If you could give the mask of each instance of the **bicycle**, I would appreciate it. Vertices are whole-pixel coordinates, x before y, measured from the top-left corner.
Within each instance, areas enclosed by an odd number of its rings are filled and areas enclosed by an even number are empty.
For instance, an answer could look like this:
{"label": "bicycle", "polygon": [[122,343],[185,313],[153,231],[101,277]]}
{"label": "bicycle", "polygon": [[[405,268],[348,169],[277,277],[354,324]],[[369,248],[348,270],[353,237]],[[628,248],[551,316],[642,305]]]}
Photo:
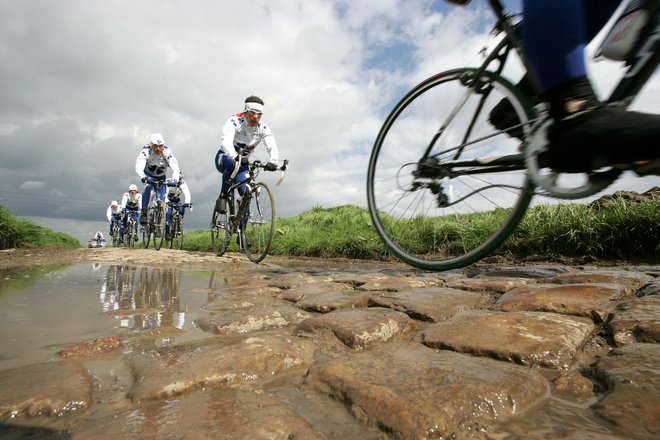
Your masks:
{"label": "bicycle", "polygon": [[173,203],[169,201],[167,203],[168,208],[172,210],[172,216],[170,224],[167,226],[166,241],[170,249],[175,248],[181,250],[183,241],[184,216],[181,214],[180,209],[191,208],[192,211],[192,203]]}
{"label": "bicycle", "polygon": [[[270,187],[265,183],[256,181],[260,170],[266,167],[258,159],[249,164],[249,174],[246,180],[232,184],[228,190],[227,207],[227,213],[220,213],[214,209],[211,224],[211,239],[213,249],[217,256],[222,256],[229,247],[233,235],[236,234],[239,247],[243,250],[248,258],[255,263],[261,262],[266,256],[271,246],[275,231],[275,201]],[[283,173],[277,184],[281,183],[287,171],[288,160],[284,160],[282,165],[276,169]],[[232,179],[238,171],[240,162],[237,161]],[[245,190],[242,195],[238,194],[238,189],[244,186]]]}
{"label": "bicycle", "polygon": [[128,210],[126,213],[126,220],[124,226],[124,231],[123,242],[126,247],[133,247],[136,240],[137,240],[136,225],[135,226],[136,220],[136,212]]}
{"label": "bicycle", "polygon": [[177,184],[172,184],[165,181],[161,181],[150,178],[145,182],[154,186],[153,191],[149,201],[149,205],[147,209],[147,224],[142,226],[143,246],[147,249],[152,242],[155,250],[159,250],[162,246],[165,236],[166,214],[166,204],[159,196],[158,189],[164,185],[173,186]]}
{"label": "bicycle", "polygon": [[122,239],[120,231],[119,223],[121,219],[114,216],[113,217],[112,226],[111,230],[111,234],[112,246],[117,248],[120,244]]}
{"label": "bicycle", "polygon": [[[545,166],[543,156],[547,148],[546,131],[551,122],[547,105],[543,101],[533,105],[521,89],[502,76],[505,64],[511,54],[516,53],[526,69],[518,35],[520,23],[504,9],[499,0],[488,0],[498,20],[493,32],[504,36],[486,56],[480,66],[453,69],[434,75],[415,86],[394,106],[376,137],[369,161],[367,179],[367,196],[370,215],[377,232],[389,250],[401,260],[415,267],[428,270],[448,270],[469,265],[488,255],[504,242],[520,222],[534,196],[556,199],[577,199],[590,196],[606,188],[618,178],[623,170],[611,167],[586,173],[571,174],[558,172]],[[627,107],[658,66],[658,14],[656,10],[643,32],[629,60],[626,72],[607,100],[607,104]],[[489,120],[493,108],[506,97],[519,121],[503,130],[495,128]]]}

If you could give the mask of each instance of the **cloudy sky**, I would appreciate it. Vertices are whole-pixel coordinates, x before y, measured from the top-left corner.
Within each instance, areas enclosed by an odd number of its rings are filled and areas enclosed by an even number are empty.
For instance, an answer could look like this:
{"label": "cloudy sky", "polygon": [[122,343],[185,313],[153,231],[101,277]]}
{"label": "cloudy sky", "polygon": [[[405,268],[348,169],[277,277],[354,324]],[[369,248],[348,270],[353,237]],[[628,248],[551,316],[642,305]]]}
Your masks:
{"label": "cloudy sky", "polygon": [[[151,132],[161,132],[177,158],[193,195],[194,211],[187,215],[187,229],[206,228],[219,187],[219,176],[213,164],[222,125],[231,114],[241,111],[244,98],[255,93],[267,102],[263,120],[272,126],[282,157],[290,159],[290,171],[283,184],[275,188],[278,216],[292,216],[317,206],[330,207],[347,204],[366,206],[365,176],[369,152],[385,115],[412,85],[439,71],[479,62],[479,50],[493,40],[487,35],[493,20],[483,1],[475,1],[467,8],[454,7],[442,0],[257,0],[238,2],[207,0],[134,1],[130,0],[0,0],[0,152],[0,201],[15,214],[86,240],[97,229],[106,230],[105,210],[112,199],[119,200],[130,184],[138,182],[134,169],[136,156]],[[615,63],[598,63],[589,67],[598,74],[598,90],[608,89],[619,70]],[[657,74],[637,106],[646,109],[660,101]],[[657,178],[625,179],[619,186],[642,190],[659,183]],[[519,10],[519,0],[505,1],[511,10]],[[275,186],[275,175],[267,174],[264,179]]]}

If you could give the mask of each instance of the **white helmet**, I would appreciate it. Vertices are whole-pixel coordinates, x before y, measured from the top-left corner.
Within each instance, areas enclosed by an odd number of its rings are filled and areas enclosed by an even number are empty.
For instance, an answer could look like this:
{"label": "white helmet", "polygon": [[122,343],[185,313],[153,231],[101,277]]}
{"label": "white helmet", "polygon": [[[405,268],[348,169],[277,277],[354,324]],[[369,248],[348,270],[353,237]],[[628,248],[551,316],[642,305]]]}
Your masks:
{"label": "white helmet", "polygon": [[152,133],[150,137],[150,141],[151,145],[157,145],[161,146],[164,145],[164,139],[162,134],[160,133]]}
{"label": "white helmet", "polygon": [[115,200],[114,199],[111,203],[111,206],[118,206],[118,202]]}
{"label": "white helmet", "polygon": [[137,186],[135,184],[131,184],[129,187],[129,191],[137,191]]}

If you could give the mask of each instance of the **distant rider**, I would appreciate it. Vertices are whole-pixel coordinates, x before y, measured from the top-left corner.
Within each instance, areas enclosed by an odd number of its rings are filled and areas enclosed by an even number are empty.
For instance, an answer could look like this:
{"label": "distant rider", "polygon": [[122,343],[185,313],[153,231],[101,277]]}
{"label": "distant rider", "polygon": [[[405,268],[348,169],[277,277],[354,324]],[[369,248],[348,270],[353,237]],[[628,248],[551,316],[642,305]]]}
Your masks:
{"label": "distant rider", "polygon": [[[142,205],[140,218],[139,220],[141,225],[147,224],[147,211],[149,204],[151,192],[155,189],[154,185],[148,182],[148,178],[165,183],[166,181],[166,172],[169,167],[172,171],[171,181],[178,182],[180,173],[178,162],[169,147],[165,145],[163,136],[159,133],[153,133],[150,137],[150,143],[144,146],[137,157],[135,170],[142,182],[146,184],[145,190],[142,195]],[[158,194],[158,199],[165,200],[167,188],[164,184],[157,188]]]}
{"label": "distant rider", "polygon": [[[184,179],[183,173],[180,173],[179,183],[173,187],[168,187],[168,192],[167,194],[168,202],[178,207],[177,209],[182,217],[185,215],[185,207],[191,207],[191,193],[187,184]],[[173,207],[168,205],[166,221],[166,233],[168,237],[173,214]]]}
{"label": "distant rider", "polygon": [[[216,168],[222,175],[221,193],[216,202],[216,210],[221,213],[226,213],[227,191],[234,181],[245,181],[248,177],[248,158],[259,143],[263,142],[269,155],[269,161],[264,168],[269,171],[275,171],[278,167],[278,148],[272,132],[269,126],[261,120],[264,108],[264,103],[262,99],[256,96],[249,96],[245,101],[244,111],[228,118],[223,127],[220,148],[216,154],[215,161]],[[240,167],[234,179],[230,178],[238,160]],[[241,187],[238,192],[242,194],[245,188]]]}
{"label": "distant rider", "polygon": [[120,237],[123,237],[123,225],[121,220],[122,218],[122,210],[117,201],[113,200],[110,205],[107,209],[106,214],[107,219],[109,223],[109,234],[112,235],[112,230],[116,222],[118,224],[119,228]]}
{"label": "distant rider", "polygon": [[138,218],[138,213],[142,208],[142,195],[138,191],[138,187],[134,184],[130,184],[128,192],[124,193],[121,203],[121,207],[124,213],[123,220],[122,218],[123,225],[126,225],[129,214],[135,219],[134,229],[134,233],[137,238]]}

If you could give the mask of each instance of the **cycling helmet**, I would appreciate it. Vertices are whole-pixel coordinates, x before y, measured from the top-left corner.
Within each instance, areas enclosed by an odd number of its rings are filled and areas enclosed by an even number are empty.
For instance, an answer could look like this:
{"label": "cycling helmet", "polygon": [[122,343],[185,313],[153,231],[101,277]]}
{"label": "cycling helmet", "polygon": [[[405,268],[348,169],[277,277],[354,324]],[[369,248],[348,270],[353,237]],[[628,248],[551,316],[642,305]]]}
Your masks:
{"label": "cycling helmet", "polygon": [[135,184],[131,184],[129,187],[129,191],[137,191],[137,186]]}
{"label": "cycling helmet", "polygon": [[150,142],[152,146],[155,145],[163,146],[164,144],[164,139],[162,134],[158,133],[152,133],[150,137]]}
{"label": "cycling helmet", "polygon": [[115,200],[114,199],[111,203],[111,206],[118,206],[118,202]]}

